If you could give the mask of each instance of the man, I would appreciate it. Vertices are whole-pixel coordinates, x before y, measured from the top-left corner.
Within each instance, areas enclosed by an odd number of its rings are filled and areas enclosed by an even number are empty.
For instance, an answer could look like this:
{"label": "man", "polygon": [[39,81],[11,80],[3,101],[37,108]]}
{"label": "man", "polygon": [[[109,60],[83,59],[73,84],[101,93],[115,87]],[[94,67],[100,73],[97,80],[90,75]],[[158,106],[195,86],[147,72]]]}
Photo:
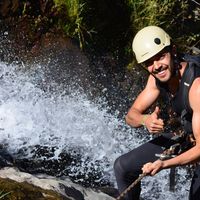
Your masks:
{"label": "man", "polygon": [[[114,168],[116,179],[120,193],[126,189],[132,182],[138,178],[139,174],[143,173],[153,176],[161,170],[177,166],[182,166],[188,164],[200,162],[200,76],[200,66],[195,62],[188,62],[180,58],[176,51],[175,45],[172,44],[170,36],[162,29],[156,26],[147,26],[138,32],[134,38],[133,43],[133,50],[135,54],[137,62],[142,65],[149,73],[149,75],[146,86],[136,99],[128,112],[126,116],[126,122],[131,126],[136,127],[145,126],[150,133],[151,134],[157,136],[150,141],[117,158],[114,165]],[[161,94],[168,98],[171,103],[173,109],[179,117],[180,116],[184,131],[184,135],[193,134],[195,141],[195,145],[191,146],[180,153],[175,157],[164,160],[160,159],[155,155],[163,154],[163,148],[167,149],[176,143],[173,133],[162,133],[166,125],[159,115],[161,111],[159,107],[156,107],[152,113],[146,114],[145,112],[154,104]],[[190,189],[189,200],[199,200],[200,196],[200,167],[197,165]],[[125,197],[126,200],[139,200],[141,189],[139,183],[128,192]],[[186,86],[188,91],[187,96],[188,104],[190,108],[191,112],[185,109],[185,101],[182,93],[186,93],[185,88]],[[185,81],[188,76],[193,78],[191,85],[186,82]],[[187,137],[184,136],[183,143]]]}

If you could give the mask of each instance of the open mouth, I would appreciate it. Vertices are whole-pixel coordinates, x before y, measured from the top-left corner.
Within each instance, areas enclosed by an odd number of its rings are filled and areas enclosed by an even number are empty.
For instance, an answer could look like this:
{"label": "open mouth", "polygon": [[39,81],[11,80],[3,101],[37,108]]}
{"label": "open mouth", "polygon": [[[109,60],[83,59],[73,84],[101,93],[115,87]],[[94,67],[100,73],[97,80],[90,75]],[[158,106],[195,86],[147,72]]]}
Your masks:
{"label": "open mouth", "polygon": [[162,70],[161,72],[157,73],[159,76],[164,75],[166,71],[167,70]]}
{"label": "open mouth", "polygon": [[160,75],[164,75],[164,74],[166,71],[168,67],[167,66],[165,67],[161,66],[160,68],[154,70],[153,72],[156,76],[156,74]]}

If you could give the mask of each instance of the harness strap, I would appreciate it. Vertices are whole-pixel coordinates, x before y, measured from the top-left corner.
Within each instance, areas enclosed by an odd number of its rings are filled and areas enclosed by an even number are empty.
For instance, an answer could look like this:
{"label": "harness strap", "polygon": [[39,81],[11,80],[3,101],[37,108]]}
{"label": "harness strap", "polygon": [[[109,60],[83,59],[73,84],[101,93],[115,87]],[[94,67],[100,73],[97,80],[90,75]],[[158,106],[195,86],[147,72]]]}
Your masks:
{"label": "harness strap", "polygon": [[185,61],[189,63],[189,66],[186,68],[187,72],[185,77],[184,77],[185,79],[183,83],[184,84],[183,91],[183,101],[185,109],[184,113],[183,114],[187,113],[185,112],[192,113],[192,110],[189,103],[189,91],[192,84],[195,78],[200,76],[200,70],[197,70],[198,68],[200,69],[200,55],[192,55],[184,54],[182,58]]}
{"label": "harness strap", "polygon": [[193,82],[195,78],[195,66],[191,63],[189,63],[189,66],[185,69],[187,70],[185,74],[186,74],[185,79],[183,83],[183,88],[182,92],[183,100],[183,104],[185,109],[183,110],[181,115],[185,115],[187,112],[192,113],[192,110],[189,103],[189,91]]}

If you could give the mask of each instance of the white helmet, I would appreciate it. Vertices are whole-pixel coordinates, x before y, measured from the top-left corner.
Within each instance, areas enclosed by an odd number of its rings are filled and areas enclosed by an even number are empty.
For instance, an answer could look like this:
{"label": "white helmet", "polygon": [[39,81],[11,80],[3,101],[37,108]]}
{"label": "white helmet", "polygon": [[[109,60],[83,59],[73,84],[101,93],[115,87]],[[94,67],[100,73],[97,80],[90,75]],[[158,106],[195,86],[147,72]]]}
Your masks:
{"label": "white helmet", "polygon": [[155,26],[147,26],[139,31],[134,38],[133,41],[132,46],[134,54],[135,52],[136,59],[138,63],[141,63],[149,59],[158,53],[167,46],[169,46],[171,41],[170,42],[170,37],[162,28]]}

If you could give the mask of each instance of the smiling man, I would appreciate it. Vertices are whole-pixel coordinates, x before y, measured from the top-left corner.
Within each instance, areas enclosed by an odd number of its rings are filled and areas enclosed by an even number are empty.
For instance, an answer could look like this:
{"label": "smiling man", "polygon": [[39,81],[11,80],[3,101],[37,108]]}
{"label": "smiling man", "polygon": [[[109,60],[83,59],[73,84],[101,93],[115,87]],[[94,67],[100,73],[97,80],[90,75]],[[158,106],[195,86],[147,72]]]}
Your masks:
{"label": "smiling man", "polygon": [[[148,175],[154,175],[163,169],[190,164],[197,163],[200,159],[200,75],[200,62],[195,56],[185,55],[177,53],[175,45],[173,45],[170,37],[162,28],[155,26],[148,26],[139,31],[134,38],[133,43],[133,51],[136,57],[137,62],[143,66],[149,73],[149,75],[146,86],[133,103],[126,116],[126,121],[130,126],[135,127],[145,126],[150,133],[156,136],[154,139],[117,158],[114,165],[114,169],[119,191],[120,193],[126,189],[132,182],[138,178],[139,174],[144,173]],[[173,132],[168,133],[164,133],[165,124],[163,119],[160,116],[161,109],[157,106],[153,113],[146,113],[148,109],[152,106],[161,95],[169,102],[174,112],[182,124],[183,131],[180,137],[176,137]],[[200,168],[197,164],[192,181],[189,198],[191,200],[199,200],[200,192]],[[139,183],[124,196],[126,200],[140,200],[141,185]],[[176,156],[166,157],[164,160],[163,157],[158,158],[157,155],[163,155],[163,149],[167,150],[179,143],[179,149]],[[192,142],[189,138],[193,138]]]}

